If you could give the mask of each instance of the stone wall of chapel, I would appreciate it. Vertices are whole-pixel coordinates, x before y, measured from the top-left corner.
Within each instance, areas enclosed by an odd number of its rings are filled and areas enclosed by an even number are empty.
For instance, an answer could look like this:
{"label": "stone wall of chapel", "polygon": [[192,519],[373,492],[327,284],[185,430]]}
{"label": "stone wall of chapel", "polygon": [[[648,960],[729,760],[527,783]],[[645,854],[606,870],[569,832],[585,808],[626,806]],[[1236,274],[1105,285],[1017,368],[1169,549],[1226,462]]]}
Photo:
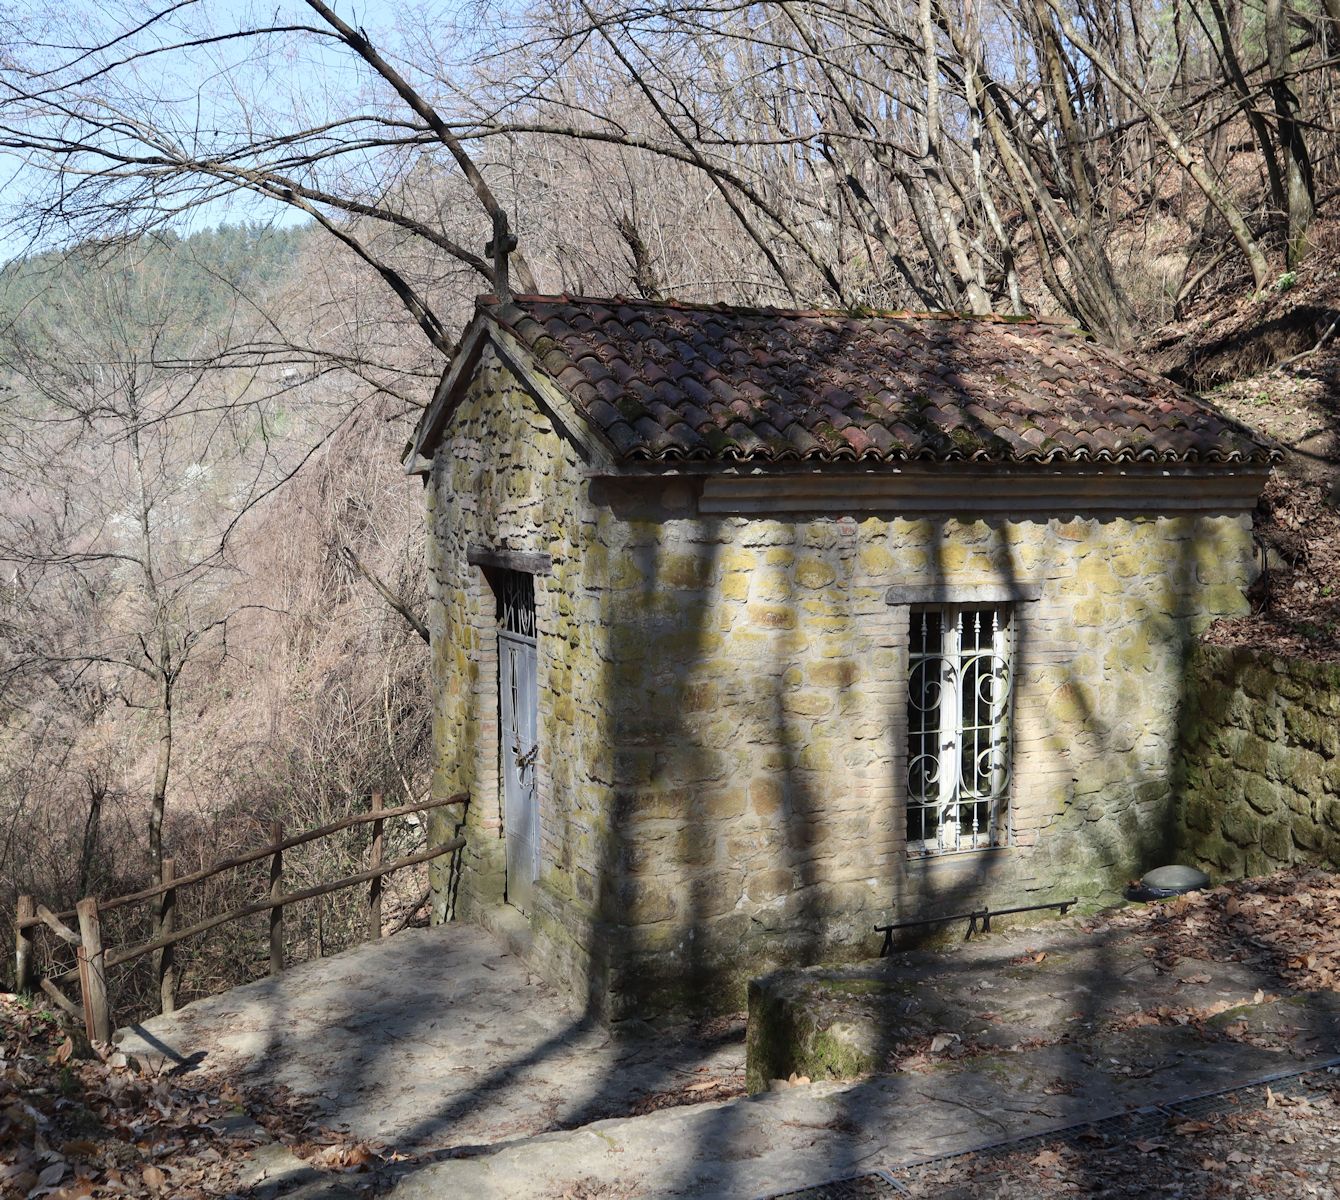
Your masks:
{"label": "stone wall of chapel", "polygon": [[[615,822],[620,850],[609,918],[619,923],[611,1008],[632,1013],[659,1005],[729,1008],[742,1002],[747,979],[775,966],[875,954],[874,923],[997,904],[1111,896],[1134,872],[1161,859],[1175,837],[1170,786],[1188,642],[1215,617],[1242,613],[1253,560],[1247,516],[1090,518],[978,521],[955,518],[701,517],[635,509],[625,521],[600,523],[610,564],[611,685],[615,693]],[[890,587],[935,587],[969,598],[1003,588],[1030,594],[1014,608],[1014,747],[1008,848],[909,860],[904,845],[909,607],[885,600]]]}
{"label": "stone wall of chapel", "polygon": [[[553,570],[535,577],[539,753],[537,771],[541,837],[540,866],[526,952],[540,973],[579,993],[585,980],[599,1001],[605,985],[601,941],[593,930],[610,870],[611,727],[602,602],[605,570],[597,552],[597,513],[590,504],[578,454],[508,367],[488,349],[435,457],[429,488],[429,566],[434,695],[435,796],[466,789],[471,797],[462,832],[470,839],[458,862],[439,862],[434,871],[439,920],[452,906],[456,915],[489,923],[504,901],[503,807],[498,752],[497,634],[493,592],[482,568],[467,561],[471,547],[548,554]],[[434,818],[435,837],[456,832],[456,817],[443,813]]]}
{"label": "stone wall of chapel", "polygon": [[[1130,875],[1162,858],[1177,837],[1171,783],[1188,643],[1214,618],[1243,612],[1252,559],[1248,516],[1121,516],[983,520],[944,516],[699,516],[693,480],[590,481],[578,453],[512,373],[487,350],[472,386],[451,420],[430,478],[430,572],[438,794],[468,789],[467,848],[455,870],[437,867],[438,911],[489,922],[503,903],[503,834],[497,746],[496,634],[492,595],[482,569],[467,560],[472,545],[551,555],[553,571],[537,578],[541,870],[525,953],[546,977],[609,1016],[742,1007],[747,979],[777,966],[875,954],[873,923],[1011,902],[1111,896]],[[1009,846],[996,850],[909,860],[904,844],[909,607],[886,601],[889,588],[934,587],[969,599],[993,588],[1025,596],[1014,604],[1014,742]],[[434,834],[454,832],[453,817],[438,815]]]}

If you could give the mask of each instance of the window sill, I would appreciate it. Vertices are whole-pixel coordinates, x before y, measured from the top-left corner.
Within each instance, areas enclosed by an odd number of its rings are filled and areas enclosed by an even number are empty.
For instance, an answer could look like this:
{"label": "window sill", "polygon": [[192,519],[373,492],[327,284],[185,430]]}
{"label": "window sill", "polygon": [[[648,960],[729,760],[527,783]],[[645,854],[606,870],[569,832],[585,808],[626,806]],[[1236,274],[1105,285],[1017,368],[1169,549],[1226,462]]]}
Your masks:
{"label": "window sill", "polygon": [[909,865],[957,863],[974,861],[1009,853],[1013,848],[1010,844],[970,849],[921,852],[909,848],[906,852],[906,860]]}

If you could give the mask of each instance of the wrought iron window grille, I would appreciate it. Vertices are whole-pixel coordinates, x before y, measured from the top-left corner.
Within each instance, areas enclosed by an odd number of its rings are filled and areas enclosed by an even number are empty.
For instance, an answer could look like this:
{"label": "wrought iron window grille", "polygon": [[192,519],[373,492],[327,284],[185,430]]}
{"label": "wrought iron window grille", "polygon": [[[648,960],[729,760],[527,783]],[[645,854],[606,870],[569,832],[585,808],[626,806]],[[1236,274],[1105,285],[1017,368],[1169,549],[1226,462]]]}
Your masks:
{"label": "wrought iron window grille", "polygon": [[506,569],[489,569],[488,573],[495,597],[495,615],[500,633],[534,641],[537,630],[534,576],[524,572]]}
{"label": "wrought iron window grille", "polygon": [[922,856],[999,847],[1008,844],[1007,802],[1011,775],[1011,613],[1007,607],[946,605],[915,608],[910,613],[907,765],[905,781],[907,798],[907,847],[909,855]]}

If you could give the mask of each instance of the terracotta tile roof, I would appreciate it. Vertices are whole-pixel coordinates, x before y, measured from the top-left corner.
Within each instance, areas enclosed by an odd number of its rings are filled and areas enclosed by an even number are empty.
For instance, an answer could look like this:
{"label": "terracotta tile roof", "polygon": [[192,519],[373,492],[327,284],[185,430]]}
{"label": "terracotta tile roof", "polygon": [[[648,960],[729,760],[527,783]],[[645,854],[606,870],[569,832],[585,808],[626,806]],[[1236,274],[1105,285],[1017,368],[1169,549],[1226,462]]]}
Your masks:
{"label": "terracotta tile roof", "polygon": [[479,309],[514,334],[624,460],[818,461],[931,459],[1000,462],[1267,462],[1277,453],[1253,434],[1163,378],[1059,324],[1028,319],[901,314],[856,315],[560,296],[517,296],[507,304],[481,297]]}

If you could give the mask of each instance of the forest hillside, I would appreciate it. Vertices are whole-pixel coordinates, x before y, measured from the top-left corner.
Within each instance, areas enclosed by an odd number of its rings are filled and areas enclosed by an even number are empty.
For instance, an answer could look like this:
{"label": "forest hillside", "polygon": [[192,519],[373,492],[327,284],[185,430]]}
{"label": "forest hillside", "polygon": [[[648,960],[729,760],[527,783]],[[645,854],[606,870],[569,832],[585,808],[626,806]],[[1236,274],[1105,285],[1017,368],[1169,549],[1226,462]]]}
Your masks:
{"label": "forest hillside", "polygon": [[[398,455],[429,386],[407,363],[391,393],[320,355],[331,317],[357,297],[331,294],[328,257],[313,231],[235,227],[185,237],[158,236],[13,262],[0,276],[4,488],[0,495],[0,876],[6,913],[24,892],[60,911],[85,894],[117,895],[143,886],[164,846],[183,874],[264,840],[276,818],[296,831],[341,817],[376,788],[398,798],[423,796],[428,722],[425,643],[367,582],[370,574],[423,610],[420,487],[404,477]],[[182,997],[212,991],[264,970],[263,938],[241,927],[219,932],[183,964]],[[294,956],[305,957],[346,944],[350,917],[335,904],[301,906],[289,931]],[[359,847],[352,841],[289,856],[295,888],[342,874]],[[208,913],[254,881],[244,878],[193,891],[192,908]]]}

